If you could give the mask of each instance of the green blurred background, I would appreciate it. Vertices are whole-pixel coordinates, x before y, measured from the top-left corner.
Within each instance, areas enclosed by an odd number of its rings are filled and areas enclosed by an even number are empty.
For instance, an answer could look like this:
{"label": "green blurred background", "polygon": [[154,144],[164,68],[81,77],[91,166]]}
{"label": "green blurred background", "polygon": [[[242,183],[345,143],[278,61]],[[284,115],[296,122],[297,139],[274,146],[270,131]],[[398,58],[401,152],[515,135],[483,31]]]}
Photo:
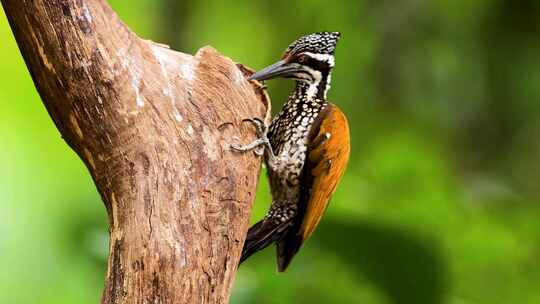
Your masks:
{"label": "green blurred background", "polygon": [[[288,44],[302,34],[323,30],[341,31],[330,98],[347,113],[352,129],[353,152],[349,168],[321,226],[284,275],[275,273],[275,252],[271,248],[251,258],[238,272],[231,303],[429,303],[469,304],[480,303],[540,303],[540,179],[540,1],[465,0],[299,1],[236,1],[116,0],[110,2],[124,21],[143,37],[165,43],[190,54],[207,43],[237,61],[258,69],[275,61]],[[63,141],[43,107],[18,50],[4,14],[0,13],[0,303],[99,303],[106,266],[107,234],[105,210],[85,167]],[[279,108],[293,84],[288,80],[268,82],[275,109]],[[270,200],[265,180],[261,180],[253,215],[254,219],[262,216]]]}

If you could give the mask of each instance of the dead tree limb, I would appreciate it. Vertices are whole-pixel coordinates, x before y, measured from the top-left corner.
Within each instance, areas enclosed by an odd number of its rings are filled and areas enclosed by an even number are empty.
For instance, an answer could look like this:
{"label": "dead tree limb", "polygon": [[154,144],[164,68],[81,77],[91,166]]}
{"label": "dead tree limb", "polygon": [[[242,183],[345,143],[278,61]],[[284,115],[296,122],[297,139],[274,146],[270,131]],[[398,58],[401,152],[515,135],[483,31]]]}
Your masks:
{"label": "dead tree limb", "polygon": [[255,116],[268,118],[268,99],[261,88],[248,82],[244,76],[250,72],[209,48],[203,48],[195,56],[179,53],[139,38],[124,25],[104,0],[1,0],[19,47],[46,108],[64,139],[86,164],[108,211],[110,238],[108,268],[102,303],[227,303],[254,198],[260,162],[253,154],[237,155],[228,150],[230,140],[249,141],[254,135],[252,125],[240,123],[242,119]]}

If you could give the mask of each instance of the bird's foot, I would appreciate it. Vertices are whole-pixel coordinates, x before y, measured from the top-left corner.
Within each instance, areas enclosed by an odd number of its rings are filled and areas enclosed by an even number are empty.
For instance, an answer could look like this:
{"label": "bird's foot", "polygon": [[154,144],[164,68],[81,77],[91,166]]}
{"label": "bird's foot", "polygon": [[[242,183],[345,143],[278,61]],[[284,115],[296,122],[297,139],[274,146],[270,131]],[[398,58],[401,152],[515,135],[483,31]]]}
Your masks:
{"label": "bird's foot", "polygon": [[249,121],[255,126],[257,135],[258,138],[252,142],[246,145],[231,144],[230,147],[234,150],[240,152],[247,152],[253,150],[256,155],[260,156],[264,154],[265,148],[271,148],[269,140],[267,136],[267,127],[265,123],[260,119],[255,117],[256,118],[244,119],[243,122]]}
{"label": "bird's foot", "polygon": [[261,118],[254,117],[254,118],[243,119],[242,122],[250,122],[255,126],[257,134],[259,138],[266,138],[267,132],[267,127],[263,120],[259,119]]}

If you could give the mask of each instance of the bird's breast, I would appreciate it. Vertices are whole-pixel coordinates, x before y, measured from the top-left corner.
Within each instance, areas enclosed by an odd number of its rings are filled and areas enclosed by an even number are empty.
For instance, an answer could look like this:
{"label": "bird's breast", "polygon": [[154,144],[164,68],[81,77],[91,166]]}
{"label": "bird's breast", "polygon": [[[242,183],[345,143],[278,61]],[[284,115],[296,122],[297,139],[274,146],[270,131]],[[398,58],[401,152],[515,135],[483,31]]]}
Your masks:
{"label": "bird's breast", "polygon": [[275,156],[272,164],[267,164],[268,172],[273,199],[280,201],[290,200],[297,201],[299,197],[302,172],[308,151],[308,139],[311,128],[320,111],[327,103],[319,101],[307,101],[304,99],[291,99],[287,104],[280,112],[273,121],[269,129],[269,138],[273,147]]}
{"label": "bird's breast", "polygon": [[268,172],[270,179],[270,183],[274,200],[286,201],[293,200],[297,200],[300,192],[300,181],[307,153],[307,140],[309,131],[309,127],[301,126],[298,128],[286,130],[282,139],[276,147],[275,152],[275,159],[273,164],[268,166]]}

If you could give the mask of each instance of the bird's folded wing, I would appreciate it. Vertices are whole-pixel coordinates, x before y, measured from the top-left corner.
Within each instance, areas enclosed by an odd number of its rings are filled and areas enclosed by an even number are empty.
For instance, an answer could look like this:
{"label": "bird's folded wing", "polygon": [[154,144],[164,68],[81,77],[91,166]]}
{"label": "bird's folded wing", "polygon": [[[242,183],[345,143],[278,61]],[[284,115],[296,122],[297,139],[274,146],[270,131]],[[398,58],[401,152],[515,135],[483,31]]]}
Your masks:
{"label": "bird's folded wing", "polygon": [[299,233],[302,242],[308,239],[316,228],[325,212],[331,197],[335,190],[339,181],[345,170],[349,158],[350,150],[350,145],[349,128],[346,117],[337,106],[330,104],[318,116],[319,124],[315,125],[311,132],[312,134],[304,171],[305,184],[306,186],[302,200],[304,200],[305,212]]}

